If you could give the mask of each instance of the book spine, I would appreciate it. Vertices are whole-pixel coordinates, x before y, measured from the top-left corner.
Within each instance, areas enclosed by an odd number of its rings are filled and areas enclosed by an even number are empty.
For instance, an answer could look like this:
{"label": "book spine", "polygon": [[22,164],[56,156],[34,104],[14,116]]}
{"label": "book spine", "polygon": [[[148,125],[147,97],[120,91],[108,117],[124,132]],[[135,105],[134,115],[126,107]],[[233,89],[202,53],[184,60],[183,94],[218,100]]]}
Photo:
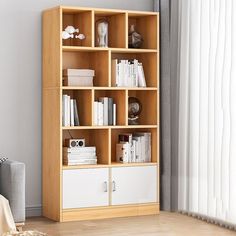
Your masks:
{"label": "book spine", "polygon": [[67,147],[63,147],[63,151],[65,152],[72,153],[92,153],[96,152],[96,147],[73,147],[71,148]]}
{"label": "book spine", "polygon": [[70,96],[68,96],[67,99],[67,113],[68,111],[67,116],[68,126],[70,126],[71,125],[70,120]]}
{"label": "book spine", "polygon": [[62,100],[62,125],[65,126],[66,126],[66,95],[63,95]]}
{"label": "book spine", "polygon": [[104,107],[103,108],[103,115],[104,121],[103,125],[106,125],[107,127],[108,123],[108,97],[104,97],[103,102]]}
{"label": "book spine", "polygon": [[138,66],[138,77],[139,87],[146,87],[146,82],[143,68],[142,63],[139,63]]}
{"label": "book spine", "polygon": [[71,126],[74,126],[74,106],[73,99],[70,99],[70,122]]}
{"label": "book spine", "polygon": [[116,104],[113,104],[113,125],[116,125]]}
{"label": "book spine", "polygon": [[98,102],[96,101],[94,101],[94,106],[93,121],[95,126],[99,125],[98,124]]}
{"label": "book spine", "polygon": [[103,115],[103,108],[104,110],[103,103],[102,102],[98,102],[98,125],[102,126],[103,124],[103,118],[104,120]]}
{"label": "book spine", "polygon": [[74,124],[75,126],[79,126],[79,117],[78,112],[77,103],[75,99],[73,99],[74,109]]}
{"label": "book spine", "polygon": [[113,98],[108,98],[108,125],[113,125]]}

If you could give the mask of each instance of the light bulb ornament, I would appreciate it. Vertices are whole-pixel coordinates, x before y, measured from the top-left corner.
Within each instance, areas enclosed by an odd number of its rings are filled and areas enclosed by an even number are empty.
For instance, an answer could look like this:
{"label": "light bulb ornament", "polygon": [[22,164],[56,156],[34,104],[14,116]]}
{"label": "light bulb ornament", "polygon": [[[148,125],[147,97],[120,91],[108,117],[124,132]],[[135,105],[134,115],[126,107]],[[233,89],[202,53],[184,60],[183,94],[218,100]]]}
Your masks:
{"label": "light bulb ornament", "polygon": [[134,97],[129,97],[128,102],[128,124],[131,125],[138,125],[139,116],[142,110],[142,105],[138,98]]}

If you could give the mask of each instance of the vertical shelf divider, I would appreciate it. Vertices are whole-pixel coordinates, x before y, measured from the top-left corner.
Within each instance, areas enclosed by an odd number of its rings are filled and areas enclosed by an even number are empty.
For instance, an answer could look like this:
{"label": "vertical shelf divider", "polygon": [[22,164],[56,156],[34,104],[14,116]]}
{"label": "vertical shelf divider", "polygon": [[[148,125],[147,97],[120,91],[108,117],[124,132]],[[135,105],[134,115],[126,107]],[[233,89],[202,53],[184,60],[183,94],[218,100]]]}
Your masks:
{"label": "vertical shelf divider", "polygon": [[108,131],[108,139],[109,137],[108,144],[108,151],[109,149],[108,154],[108,165],[112,164],[111,163],[111,128],[109,128]]}
{"label": "vertical shelf divider", "polygon": [[128,89],[126,89],[125,92],[125,101],[126,99],[125,106],[125,125],[128,126],[128,98],[129,94],[128,93]]}
{"label": "vertical shelf divider", "polygon": [[94,125],[94,107],[95,95],[94,94],[95,92],[93,88],[92,91],[90,92],[92,92],[91,107],[91,116],[92,114],[91,120],[92,118],[91,123],[93,127]]}
{"label": "vertical shelf divider", "polygon": [[95,26],[94,28],[95,24],[95,13],[93,9],[92,12],[92,16],[91,14],[92,18],[91,23],[92,23],[91,28],[91,41],[92,39],[91,46],[94,47],[95,47]]}
{"label": "vertical shelf divider", "polygon": [[108,87],[111,87],[112,82],[111,84],[112,77],[111,79],[112,76],[111,71],[112,70],[111,65],[111,59],[112,61],[111,56],[111,51],[109,48],[108,55],[108,71],[109,69],[108,74]]}
{"label": "vertical shelf divider", "polygon": [[128,35],[129,31],[128,26],[129,28],[128,23],[128,14],[126,11],[125,16],[125,48],[128,49]]}

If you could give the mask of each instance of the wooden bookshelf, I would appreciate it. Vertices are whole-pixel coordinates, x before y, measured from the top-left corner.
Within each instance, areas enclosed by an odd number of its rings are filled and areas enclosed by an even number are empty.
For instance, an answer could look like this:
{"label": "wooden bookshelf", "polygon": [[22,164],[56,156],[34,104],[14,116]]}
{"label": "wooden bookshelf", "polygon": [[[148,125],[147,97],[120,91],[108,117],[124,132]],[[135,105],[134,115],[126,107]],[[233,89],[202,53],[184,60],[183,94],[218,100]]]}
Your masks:
{"label": "wooden bookshelf", "polygon": [[[159,175],[160,171],[159,158],[159,128],[160,124],[159,113],[159,14],[155,12],[150,12],[101,9],[64,6],[60,6],[43,11],[43,114],[43,136],[42,140],[43,158],[43,215],[55,221],[70,221],[153,214],[159,214]],[[150,163],[130,163],[124,164],[116,162],[116,146],[118,135],[123,132],[151,132],[152,139]],[[112,77],[111,64],[112,59],[131,59],[135,58],[142,62],[146,78],[147,88],[115,87],[115,78]],[[85,138],[87,146],[96,146],[98,165],[87,165],[67,166],[63,165],[63,141],[71,136],[75,138]],[[117,105],[117,126],[95,126],[93,120],[93,101],[97,98],[104,96],[112,97]],[[95,70],[94,87],[63,86],[62,79],[62,69],[79,68]],[[62,126],[62,97],[65,93],[76,99],[79,110],[80,126],[68,127]],[[95,21],[105,17],[109,23],[108,48],[95,47],[96,34],[95,29]],[[143,109],[140,118],[140,125],[128,125],[128,96],[135,96],[141,101]],[[142,47],[138,49],[128,48],[128,31],[131,24],[135,24],[137,31],[141,33],[144,39]],[[81,32],[86,35],[86,39],[81,41],[76,39],[62,40],[61,33],[68,24],[79,28]],[[141,182],[132,186],[132,179],[137,178]],[[105,185],[106,189],[100,194],[96,195]],[[131,194],[121,193],[126,189]],[[123,178],[127,176],[127,185]]]}

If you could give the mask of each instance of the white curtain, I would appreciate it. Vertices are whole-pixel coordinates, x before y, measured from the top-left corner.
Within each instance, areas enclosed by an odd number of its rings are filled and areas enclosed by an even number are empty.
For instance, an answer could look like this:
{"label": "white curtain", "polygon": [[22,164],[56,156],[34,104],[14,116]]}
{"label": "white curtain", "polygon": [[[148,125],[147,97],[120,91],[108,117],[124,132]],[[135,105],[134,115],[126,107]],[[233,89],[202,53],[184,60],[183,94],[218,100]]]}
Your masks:
{"label": "white curtain", "polygon": [[236,0],[179,0],[178,39],[178,65],[179,71],[178,75],[179,83],[179,144],[178,148],[179,162],[178,172],[179,172],[178,208],[182,211],[203,215],[231,223],[236,225]]}

